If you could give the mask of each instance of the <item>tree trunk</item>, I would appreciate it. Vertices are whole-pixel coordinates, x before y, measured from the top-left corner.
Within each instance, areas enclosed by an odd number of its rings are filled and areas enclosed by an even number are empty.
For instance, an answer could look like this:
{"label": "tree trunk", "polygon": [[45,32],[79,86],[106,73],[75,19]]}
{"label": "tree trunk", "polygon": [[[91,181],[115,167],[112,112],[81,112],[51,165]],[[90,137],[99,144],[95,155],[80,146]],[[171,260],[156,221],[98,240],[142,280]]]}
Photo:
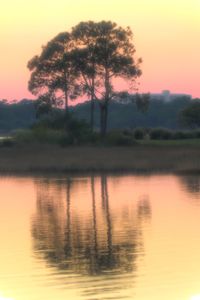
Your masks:
{"label": "tree trunk", "polygon": [[65,111],[68,112],[68,81],[67,74],[68,73],[64,72],[65,80],[64,84],[64,88],[65,102]]}
{"label": "tree trunk", "polygon": [[93,132],[94,126],[94,103],[95,105],[94,100],[94,76],[92,79],[92,84],[91,99],[91,104],[90,119],[90,123],[92,132]]}
{"label": "tree trunk", "polygon": [[109,72],[108,67],[105,71],[105,97],[103,101],[100,106],[101,110],[101,136],[104,137],[105,137],[107,131],[107,127],[108,111],[108,106],[110,98],[110,91],[111,89],[109,77]]}
{"label": "tree trunk", "polygon": [[107,130],[107,124],[108,108],[108,102],[104,102],[106,103],[100,105],[100,128],[101,136],[104,138],[106,136]]}
{"label": "tree trunk", "polygon": [[65,111],[68,112],[68,91],[66,87],[65,92]]}

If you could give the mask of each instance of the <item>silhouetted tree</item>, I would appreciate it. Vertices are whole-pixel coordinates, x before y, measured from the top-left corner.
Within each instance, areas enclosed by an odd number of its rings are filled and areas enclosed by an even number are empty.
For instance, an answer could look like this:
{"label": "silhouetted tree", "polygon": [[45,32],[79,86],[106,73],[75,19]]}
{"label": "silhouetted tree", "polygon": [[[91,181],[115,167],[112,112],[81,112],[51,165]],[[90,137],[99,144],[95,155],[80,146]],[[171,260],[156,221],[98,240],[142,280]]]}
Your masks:
{"label": "silhouetted tree", "polygon": [[[116,91],[114,87],[115,81],[118,78],[124,79],[130,83],[130,87],[133,87],[136,78],[141,75],[141,71],[139,67],[142,59],[134,60],[135,48],[132,41],[133,35],[129,27],[123,28],[110,21],[92,22],[80,22],[72,31],[72,33],[64,32],[59,34],[44,47],[40,56],[36,56],[28,62],[28,67],[31,72],[31,77],[29,83],[29,89],[34,95],[39,96],[44,95],[46,100],[48,95],[49,97],[59,101],[54,101],[54,105],[60,104],[61,99],[64,99],[66,110],[68,106],[68,99],[77,97],[78,95],[85,94],[89,95],[91,100],[91,114],[90,121],[92,129],[94,124],[94,100],[98,100],[100,108],[100,126],[102,136],[105,136],[107,128],[108,112],[108,108],[110,101],[116,96]],[[48,101],[51,105],[51,100]]]}
{"label": "silhouetted tree", "polygon": [[141,75],[141,71],[139,68],[139,64],[141,63],[141,59],[135,61],[133,57],[135,52],[135,48],[132,42],[132,32],[129,27],[125,28],[120,27],[115,23],[108,21],[104,21],[96,23],[89,21],[91,22],[81,23],[73,29],[73,33],[77,40],[82,42],[80,52],[84,53],[83,62],[79,64],[79,69],[81,73],[87,90],[90,94],[92,99],[99,100],[100,110],[100,127],[102,136],[105,136],[107,128],[108,112],[108,107],[110,102],[116,94],[114,87],[114,80],[117,78],[123,78],[133,84],[136,78]]}

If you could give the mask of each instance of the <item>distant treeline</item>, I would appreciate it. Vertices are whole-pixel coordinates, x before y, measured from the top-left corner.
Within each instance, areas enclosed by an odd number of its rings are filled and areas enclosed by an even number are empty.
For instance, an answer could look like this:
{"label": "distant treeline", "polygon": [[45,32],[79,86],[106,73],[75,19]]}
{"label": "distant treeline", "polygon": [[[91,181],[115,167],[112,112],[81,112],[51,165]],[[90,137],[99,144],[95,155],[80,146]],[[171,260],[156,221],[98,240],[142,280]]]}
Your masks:
{"label": "distant treeline", "polygon": [[[129,128],[131,129],[140,127],[147,128],[159,128],[159,127],[171,129],[180,129],[181,127],[179,116],[180,112],[190,104],[192,100],[188,97],[179,97],[173,101],[167,102],[160,100],[150,100],[149,106],[147,111],[143,113],[137,109],[136,103],[129,103],[125,104],[112,101],[109,106],[109,112],[108,129],[122,129]],[[72,109],[77,117],[89,121],[89,115],[90,103],[86,101],[85,103],[77,105]],[[98,124],[99,116],[99,108],[96,102],[94,121],[95,120],[94,128],[99,128],[99,122]]]}
{"label": "distant treeline", "polygon": [[1,134],[5,132],[5,133],[16,129],[27,128],[32,124],[35,122],[35,111],[34,102],[31,100],[24,99],[20,101],[15,103],[10,103],[4,100],[0,101],[0,132]]}
{"label": "distant treeline", "polygon": [[[108,129],[120,129],[129,128],[131,129],[139,127],[152,128],[157,128],[159,127],[173,129],[180,129],[181,127],[179,120],[179,115],[180,111],[189,105],[192,100],[186,97],[181,97],[169,102],[165,102],[161,100],[151,100],[148,109],[145,113],[138,111],[135,103],[129,103],[125,104],[114,101],[111,102],[109,106],[109,114]],[[0,131],[1,133],[10,131],[21,128],[29,128],[36,120],[34,101],[32,100],[23,99],[23,100],[16,103],[9,103],[4,101],[0,101]],[[71,107],[70,109],[78,119],[83,119],[89,122],[90,110],[90,102],[88,101]],[[95,102],[94,128],[99,129],[99,105]]]}

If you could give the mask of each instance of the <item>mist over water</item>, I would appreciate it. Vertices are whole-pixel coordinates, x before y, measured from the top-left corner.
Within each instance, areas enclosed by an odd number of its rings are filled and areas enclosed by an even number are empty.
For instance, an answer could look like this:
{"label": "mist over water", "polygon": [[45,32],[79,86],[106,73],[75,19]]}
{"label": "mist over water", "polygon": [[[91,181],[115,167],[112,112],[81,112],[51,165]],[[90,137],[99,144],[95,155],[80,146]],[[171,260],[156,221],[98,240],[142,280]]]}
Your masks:
{"label": "mist over water", "polygon": [[118,299],[155,300],[159,299],[184,300],[191,300],[200,295],[200,237],[199,233],[200,223],[200,176],[172,176],[168,175],[156,176],[108,176],[104,175],[99,176],[71,177],[0,177],[0,236],[1,240],[0,257],[0,299],[26,300],[51,299],[73,299],[77,300],[90,299],[94,300],[107,299]]}

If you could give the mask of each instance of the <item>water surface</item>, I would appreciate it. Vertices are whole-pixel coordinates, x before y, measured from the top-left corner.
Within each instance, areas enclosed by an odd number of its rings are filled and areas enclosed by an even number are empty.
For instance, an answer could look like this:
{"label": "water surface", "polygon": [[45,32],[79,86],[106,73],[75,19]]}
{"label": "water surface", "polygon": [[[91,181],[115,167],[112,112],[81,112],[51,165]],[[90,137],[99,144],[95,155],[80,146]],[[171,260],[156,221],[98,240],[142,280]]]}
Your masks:
{"label": "water surface", "polygon": [[79,300],[88,299],[92,300],[113,299],[156,300],[193,300],[200,299],[200,176],[109,176],[72,177],[0,177],[0,299],[25,300],[62,300],[66,299]]}

